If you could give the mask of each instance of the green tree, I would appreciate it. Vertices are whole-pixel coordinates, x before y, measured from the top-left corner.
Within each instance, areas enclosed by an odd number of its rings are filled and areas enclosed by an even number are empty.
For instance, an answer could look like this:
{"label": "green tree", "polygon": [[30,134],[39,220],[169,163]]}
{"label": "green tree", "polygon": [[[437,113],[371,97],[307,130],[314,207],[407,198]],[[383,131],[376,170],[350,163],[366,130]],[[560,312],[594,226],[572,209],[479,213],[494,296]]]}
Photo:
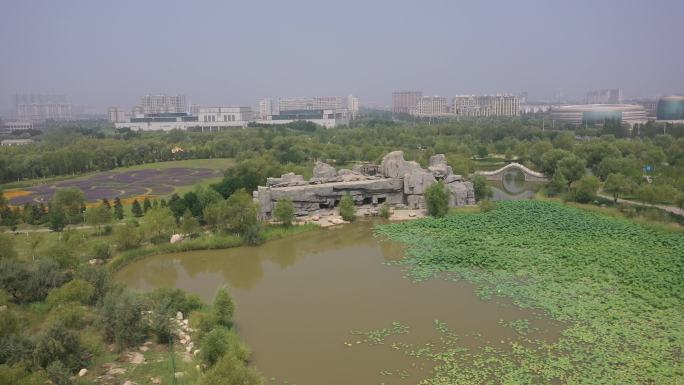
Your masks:
{"label": "green tree", "polygon": [[235,307],[233,300],[228,291],[225,287],[221,287],[217,292],[216,297],[215,295],[212,311],[217,323],[228,327],[232,325],[232,318],[234,313]]}
{"label": "green tree", "polygon": [[548,175],[552,174],[558,167],[558,163],[564,158],[572,154],[566,150],[558,149],[553,149],[544,153],[541,159],[541,167],[543,172]]}
{"label": "green tree", "polygon": [[295,211],[294,205],[291,199],[287,198],[280,198],[277,202],[274,210],[273,215],[275,219],[281,222],[284,226],[289,227],[292,223],[294,219]]}
{"label": "green tree", "polygon": [[174,193],[169,200],[168,205],[169,208],[172,212],[177,220],[183,215],[185,211],[188,207],[184,199],[179,196],[178,194]]}
{"label": "green tree", "polygon": [[226,201],[227,214],[231,228],[241,234],[247,229],[254,225],[258,222],[257,216],[258,212],[258,204],[254,202],[250,194],[243,189],[239,189],[232,194]]}
{"label": "green tree", "polygon": [[39,367],[46,368],[52,363],[57,362],[61,362],[65,368],[72,372],[86,364],[84,358],[85,349],[81,343],[77,333],[66,328],[60,321],[51,325],[46,332],[38,337],[33,354],[34,363]]}
{"label": "green tree", "polygon": [[652,184],[644,183],[636,190],[636,194],[641,201],[652,204],[656,202],[658,198],[656,190]]}
{"label": "green tree", "polygon": [[148,238],[155,242],[166,240],[172,235],[176,227],[176,220],[171,211],[167,207],[152,208],[145,217],[145,221],[142,227]]}
{"label": "green tree", "polygon": [[71,224],[83,222],[82,209],[85,203],[85,197],[83,193],[80,189],[72,188],[65,188],[63,189],[58,189],[53,196],[50,202],[50,210],[56,210],[63,214],[66,223]]}
{"label": "green tree", "polygon": [[425,190],[425,198],[428,214],[438,218],[445,216],[448,212],[449,208],[450,190],[441,180],[436,183],[434,183]]}
{"label": "green tree", "polygon": [[351,195],[347,194],[341,198],[339,205],[339,212],[343,220],[351,222],[355,220],[356,207]]}
{"label": "green tree", "polygon": [[152,207],[152,205],[150,199],[147,197],[145,197],[143,201],[143,212],[146,214]]}
{"label": "green tree", "polygon": [[142,233],[143,231],[134,220],[130,220],[123,225],[117,226],[114,228],[113,235],[113,239],[118,249],[122,251],[132,249],[140,246],[142,239]]}
{"label": "green tree", "polygon": [[248,367],[242,362],[235,357],[229,354],[225,354],[199,381],[199,385],[259,385],[263,384],[263,379],[252,369]]}
{"label": "green tree", "polygon": [[606,192],[612,195],[615,203],[617,203],[620,196],[631,193],[634,187],[631,180],[625,176],[621,174],[610,174],[606,180],[603,189]]}
{"label": "green tree", "polygon": [[124,289],[119,288],[108,292],[103,299],[102,305],[99,312],[100,316],[99,323],[103,331],[105,340],[109,342],[116,342],[120,350],[139,342],[144,337],[147,325],[143,317],[143,304],[138,296]]}
{"label": "green tree", "polygon": [[123,206],[119,197],[114,198],[114,217],[118,220],[119,220],[123,219],[124,215],[124,211]]}
{"label": "green tree", "polygon": [[563,174],[558,168],[554,173],[552,178],[550,182],[546,186],[547,195],[552,196],[558,195],[562,193],[566,190],[568,183]]}
{"label": "green tree", "polygon": [[140,204],[137,200],[138,199],[134,199],[132,203],[131,210],[132,213],[134,217],[141,217],[144,215],[143,210]]}
{"label": "green tree", "polygon": [[17,253],[15,249],[14,239],[10,235],[6,233],[2,232],[0,235],[0,259],[4,259],[15,258],[17,257]]}
{"label": "green tree", "polygon": [[85,216],[85,222],[90,226],[96,227],[98,232],[101,232],[101,226],[112,223],[112,214],[108,208],[104,205],[99,205],[86,209]]}
{"label": "green tree", "polygon": [[478,201],[489,198],[493,196],[493,192],[486,179],[483,175],[477,174],[472,179],[475,198]]}
{"label": "green tree", "polygon": [[48,212],[48,218],[49,228],[54,231],[59,231],[63,230],[67,223],[67,219],[63,209],[58,206],[52,206],[52,204]]}
{"label": "green tree", "polygon": [[111,210],[111,205],[107,198],[103,198],[102,201],[102,205],[106,207],[109,210]]}
{"label": "green tree", "polygon": [[200,345],[200,355],[203,363],[210,367],[217,363],[224,355],[229,355],[237,359],[241,362],[246,362],[249,356],[249,352],[245,346],[240,341],[237,335],[224,327],[216,327],[202,337]]}
{"label": "green tree", "polygon": [[572,183],[578,180],[585,174],[585,170],[586,162],[582,159],[573,154],[570,154],[561,159],[557,164],[557,167],[563,175],[563,177],[567,180],[568,186]]}
{"label": "green tree", "polygon": [[195,217],[194,217],[189,209],[186,209],[184,214],[180,218],[180,230],[182,234],[190,234],[190,235],[198,233],[200,229],[199,223]]}
{"label": "green tree", "polygon": [[596,193],[600,185],[599,179],[594,176],[586,175],[579,180],[574,184],[573,190],[574,200],[581,203],[586,203],[591,201],[596,198]]}
{"label": "green tree", "polygon": [[75,279],[58,288],[52,289],[48,294],[46,302],[52,307],[70,302],[76,302],[85,305],[91,304],[95,289],[90,283],[79,279]]}

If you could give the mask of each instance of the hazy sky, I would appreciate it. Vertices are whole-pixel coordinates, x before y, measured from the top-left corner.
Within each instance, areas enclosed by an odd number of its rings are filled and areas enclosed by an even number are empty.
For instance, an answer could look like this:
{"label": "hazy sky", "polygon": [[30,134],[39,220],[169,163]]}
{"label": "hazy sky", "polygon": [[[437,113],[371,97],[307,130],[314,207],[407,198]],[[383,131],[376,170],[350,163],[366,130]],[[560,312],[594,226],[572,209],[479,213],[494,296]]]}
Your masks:
{"label": "hazy sky", "polygon": [[427,94],[450,96],[463,93],[528,92],[532,98],[551,98],[561,88],[566,95],[581,97],[588,89],[622,87],[626,96],[684,93],[684,0],[560,1],[551,0],[481,1],[383,0],[305,1],[291,0],[269,1],[134,1],[0,0],[0,111],[10,109],[14,92],[63,93],[75,104],[105,107],[109,105],[133,106],[143,93],[185,93],[190,101],[205,105],[256,105],[256,99],[267,96],[359,95],[361,102],[389,103],[392,90],[420,89]]}

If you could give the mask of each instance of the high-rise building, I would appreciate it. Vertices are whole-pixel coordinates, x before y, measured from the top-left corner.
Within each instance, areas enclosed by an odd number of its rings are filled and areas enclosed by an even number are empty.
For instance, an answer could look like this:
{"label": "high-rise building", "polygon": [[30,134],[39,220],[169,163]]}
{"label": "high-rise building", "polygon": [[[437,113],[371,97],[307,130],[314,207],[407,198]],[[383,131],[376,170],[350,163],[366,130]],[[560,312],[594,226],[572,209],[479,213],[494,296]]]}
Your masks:
{"label": "high-rise building", "polygon": [[490,116],[516,116],[520,115],[520,100],[518,96],[509,94],[501,94],[497,95],[486,95],[482,96],[470,95],[460,95],[453,98],[454,102],[453,110],[456,115],[463,116],[471,116],[476,117],[481,116],[485,117]]}
{"label": "high-rise building", "polygon": [[418,101],[422,96],[422,91],[401,91],[397,92],[392,92],[392,111],[395,113],[410,113],[412,109],[416,108]]}
{"label": "high-rise building", "polygon": [[267,117],[275,113],[274,109],[273,108],[273,100],[270,98],[266,98],[259,100],[259,110],[258,115],[259,119],[267,119]]}
{"label": "high-rise building", "polygon": [[122,123],[127,121],[130,117],[128,113],[124,110],[123,109],[116,106],[113,106],[108,108],[108,120],[113,123]]}
{"label": "high-rise building", "polygon": [[417,100],[416,106],[412,109],[410,111],[411,114],[417,116],[424,116],[428,117],[430,116],[434,117],[447,115],[451,113],[451,109],[445,97],[435,96],[424,96]]}
{"label": "high-rise building", "polygon": [[29,121],[38,122],[48,120],[68,120],[72,118],[72,105],[67,100],[66,96],[62,95],[30,94],[17,94],[15,97],[15,110],[17,119],[23,121]]}
{"label": "high-rise building", "polygon": [[585,104],[618,104],[622,103],[622,91],[619,87],[615,89],[603,89],[591,91],[586,93],[585,98]]}
{"label": "high-rise building", "polygon": [[360,105],[359,98],[355,96],[350,94],[347,99],[347,109],[349,110],[351,119],[355,119],[359,117],[360,107]]}
{"label": "high-rise building", "polygon": [[281,98],[278,102],[278,112],[301,110],[313,110],[336,109],[341,109],[346,108],[343,102],[343,98],[338,96],[318,96],[320,97],[307,98],[303,97]]}
{"label": "high-rise building", "polygon": [[146,95],[141,97],[139,106],[143,114],[166,113],[183,113],[187,112],[186,95],[166,95],[160,94],[158,95]]}

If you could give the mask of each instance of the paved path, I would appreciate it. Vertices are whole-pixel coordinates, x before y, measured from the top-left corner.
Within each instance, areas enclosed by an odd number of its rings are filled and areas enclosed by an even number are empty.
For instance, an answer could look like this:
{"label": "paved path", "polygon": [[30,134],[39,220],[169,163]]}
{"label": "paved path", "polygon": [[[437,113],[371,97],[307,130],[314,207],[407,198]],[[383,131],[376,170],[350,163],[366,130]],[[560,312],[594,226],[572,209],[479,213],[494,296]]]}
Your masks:
{"label": "paved path", "polygon": [[[624,203],[643,206],[652,207],[658,208],[679,216],[684,216],[684,210],[673,206],[662,205],[656,204],[652,204],[622,199],[618,199],[616,203]],[[614,198],[601,192],[596,195],[607,199],[614,200]]]}

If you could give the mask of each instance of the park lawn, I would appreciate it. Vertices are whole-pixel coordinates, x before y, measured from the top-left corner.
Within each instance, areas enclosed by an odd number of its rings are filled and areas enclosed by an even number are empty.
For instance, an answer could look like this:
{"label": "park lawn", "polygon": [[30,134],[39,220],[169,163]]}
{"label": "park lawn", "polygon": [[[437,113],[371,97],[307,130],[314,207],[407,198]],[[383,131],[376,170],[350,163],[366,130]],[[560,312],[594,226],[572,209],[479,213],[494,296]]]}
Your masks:
{"label": "park lawn", "polygon": [[62,176],[47,178],[42,178],[23,180],[0,185],[0,189],[6,192],[8,191],[30,187],[42,184],[50,184],[61,181],[68,180],[77,180],[86,179],[95,175],[101,172],[120,172],[134,170],[156,169],[179,168],[205,168],[215,170],[224,170],[234,165],[234,160],[229,158],[214,158],[212,159],[195,159],[148,163],[126,167],[122,167],[104,171],[96,171],[82,174]]}

